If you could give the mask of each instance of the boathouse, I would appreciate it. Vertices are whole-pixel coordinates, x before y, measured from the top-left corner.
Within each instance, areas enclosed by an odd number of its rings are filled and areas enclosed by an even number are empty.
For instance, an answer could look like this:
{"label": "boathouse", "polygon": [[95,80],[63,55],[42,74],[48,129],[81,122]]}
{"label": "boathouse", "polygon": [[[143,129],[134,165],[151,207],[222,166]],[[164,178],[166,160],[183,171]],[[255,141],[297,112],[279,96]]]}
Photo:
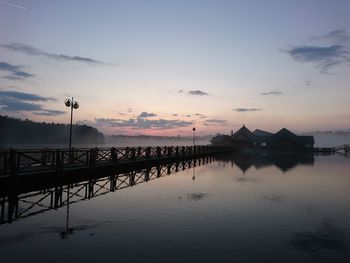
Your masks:
{"label": "boathouse", "polygon": [[214,137],[210,142],[214,145],[223,145],[230,146],[234,147],[238,149],[258,149],[291,150],[291,151],[298,150],[312,150],[314,145],[314,136],[299,136],[285,128],[281,129],[281,130],[274,134],[269,132],[258,129],[252,132],[244,125],[236,132],[231,134],[231,136],[226,135],[222,135]]}

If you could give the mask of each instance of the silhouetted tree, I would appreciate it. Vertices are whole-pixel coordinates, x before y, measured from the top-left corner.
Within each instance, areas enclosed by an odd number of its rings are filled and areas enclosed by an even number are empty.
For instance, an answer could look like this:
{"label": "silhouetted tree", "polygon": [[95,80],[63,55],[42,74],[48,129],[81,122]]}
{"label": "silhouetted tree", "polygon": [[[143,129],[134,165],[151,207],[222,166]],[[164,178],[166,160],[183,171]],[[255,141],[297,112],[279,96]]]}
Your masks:
{"label": "silhouetted tree", "polygon": [[[0,146],[4,145],[29,144],[63,144],[67,143],[69,134],[69,125],[56,123],[36,122],[26,119],[22,120],[0,115]],[[74,142],[78,144],[91,143],[104,143],[104,135],[95,128],[85,125],[73,125],[73,130],[72,130]]]}

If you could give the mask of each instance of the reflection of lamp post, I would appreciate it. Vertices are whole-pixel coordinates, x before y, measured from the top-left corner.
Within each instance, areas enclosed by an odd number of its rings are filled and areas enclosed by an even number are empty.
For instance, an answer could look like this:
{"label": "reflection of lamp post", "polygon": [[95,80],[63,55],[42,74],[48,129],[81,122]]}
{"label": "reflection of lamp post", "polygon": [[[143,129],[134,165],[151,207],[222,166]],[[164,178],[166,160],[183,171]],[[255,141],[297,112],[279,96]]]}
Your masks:
{"label": "reflection of lamp post", "polygon": [[194,126],[192,130],[193,130],[193,147],[195,147],[195,135],[196,129]]}
{"label": "reflection of lamp post", "polygon": [[69,228],[69,218],[70,200],[70,196],[69,185],[67,185],[67,194],[66,215],[66,222],[65,231],[62,231],[60,234],[60,238],[63,239],[68,239],[69,235],[73,234],[74,232],[73,228]]}
{"label": "reflection of lamp post", "polygon": [[72,134],[72,125],[73,113],[73,109],[77,109],[79,108],[79,104],[76,100],[75,102],[73,96],[72,99],[67,99],[65,100],[65,104],[66,106],[71,108],[71,112],[70,127],[69,145],[69,151],[71,150]]}

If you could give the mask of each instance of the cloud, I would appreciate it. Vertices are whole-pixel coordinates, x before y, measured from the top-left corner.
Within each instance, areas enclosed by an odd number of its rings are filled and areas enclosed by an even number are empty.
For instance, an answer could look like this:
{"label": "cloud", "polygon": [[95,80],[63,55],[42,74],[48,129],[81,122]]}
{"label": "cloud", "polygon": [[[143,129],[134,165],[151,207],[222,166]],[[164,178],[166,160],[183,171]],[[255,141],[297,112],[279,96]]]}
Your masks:
{"label": "cloud", "polygon": [[41,104],[38,104],[38,102],[43,102],[52,101],[56,100],[54,98],[44,97],[35,94],[13,91],[0,91],[0,105],[1,111],[18,112],[24,111],[31,112],[36,115],[42,115],[49,116],[60,115],[65,113],[64,111],[54,110],[45,109]]}
{"label": "cloud", "polygon": [[209,94],[203,91],[199,90],[192,90],[194,91],[189,91],[188,94],[191,95],[206,96],[210,95]]}
{"label": "cloud", "polygon": [[85,63],[98,65],[99,64],[101,65],[106,63],[97,60],[85,57],[75,56],[70,56],[61,54],[57,54],[46,52],[34,47],[27,45],[19,43],[12,43],[10,44],[0,44],[0,46],[9,50],[22,53],[33,56],[42,56],[50,59],[64,61],[69,61]]}
{"label": "cloud", "polygon": [[196,113],[195,115],[200,117],[202,119],[206,118],[207,116],[203,114],[200,113]]}
{"label": "cloud", "polygon": [[237,108],[232,110],[235,110],[233,111],[240,112],[253,112],[260,111],[263,109],[259,108]]}
{"label": "cloud", "polygon": [[50,116],[54,116],[63,114],[67,113],[65,111],[53,110],[42,109],[41,111],[33,112],[36,116],[37,115]]}
{"label": "cloud", "polygon": [[288,54],[296,61],[303,63],[307,62],[312,63],[319,69],[321,73],[328,74],[330,69],[338,65],[350,62],[350,36],[343,30],[334,30],[324,36],[313,38],[311,40],[325,40],[330,43],[326,45],[309,45],[297,46],[285,51]]}
{"label": "cloud", "polygon": [[183,90],[179,90],[178,93],[183,93]]}
{"label": "cloud", "polygon": [[171,114],[174,116],[178,116],[178,114]]}
{"label": "cloud", "polygon": [[194,122],[190,122],[181,120],[171,120],[161,119],[151,120],[140,118],[134,118],[126,120],[120,119],[114,119],[96,118],[95,121],[96,125],[100,126],[115,127],[125,127],[137,129],[170,129],[182,127],[186,127],[191,126]]}
{"label": "cloud", "polygon": [[43,97],[36,94],[20,92],[16,91],[0,91],[0,96],[5,96],[14,98],[19,100],[28,101],[43,101],[41,102],[50,101],[56,101],[56,99],[48,97]]}
{"label": "cloud", "polygon": [[210,125],[223,124],[227,123],[227,121],[222,119],[207,119],[204,123],[204,125]]}
{"label": "cloud", "polygon": [[17,9],[26,10],[27,8],[16,4],[4,1],[0,1],[1,4],[2,2],[2,4],[17,8]]}
{"label": "cloud", "polygon": [[34,77],[34,75],[26,72],[20,69],[24,67],[22,66],[17,66],[4,62],[0,62],[0,71],[1,71],[11,74],[3,77],[4,78],[12,80],[22,80],[30,77]]}
{"label": "cloud", "polygon": [[13,98],[0,95],[0,106],[2,111],[39,111],[42,109],[41,105],[33,103],[31,103],[23,101]]}
{"label": "cloud", "polygon": [[142,118],[153,117],[158,116],[156,114],[152,113],[143,112],[137,117]]}
{"label": "cloud", "polygon": [[262,92],[261,95],[279,95],[283,94],[283,92],[275,89],[276,90],[274,90],[267,92]]}
{"label": "cloud", "polygon": [[342,44],[350,42],[350,35],[348,35],[346,31],[341,29],[336,29],[338,30],[334,30],[325,35],[317,37],[314,37],[310,40],[317,40],[315,41],[323,40],[330,41],[333,43]]}

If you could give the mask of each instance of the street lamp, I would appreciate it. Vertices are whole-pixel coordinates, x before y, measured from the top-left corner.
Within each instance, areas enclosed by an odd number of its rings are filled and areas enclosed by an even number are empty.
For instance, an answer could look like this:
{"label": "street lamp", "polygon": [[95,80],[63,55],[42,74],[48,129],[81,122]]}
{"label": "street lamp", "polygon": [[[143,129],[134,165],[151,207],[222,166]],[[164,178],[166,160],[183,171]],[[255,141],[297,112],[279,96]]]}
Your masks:
{"label": "street lamp", "polygon": [[77,109],[79,108],[79,104],[76,100],[75,102],[73,96],[71,100],[70,99],[66,99],[64,103],[65,103],[66,107],[70,107],[71,108],[71,112],[70,127],[69,146],[69,151],[71,150],[72,134],[72,125],[73,113],[73,109]]}
{"label": "street lamp", "polygon": [[194,126],[192,130],[193,130],[193,147],[195,147],[195,135],[196,129]]}

